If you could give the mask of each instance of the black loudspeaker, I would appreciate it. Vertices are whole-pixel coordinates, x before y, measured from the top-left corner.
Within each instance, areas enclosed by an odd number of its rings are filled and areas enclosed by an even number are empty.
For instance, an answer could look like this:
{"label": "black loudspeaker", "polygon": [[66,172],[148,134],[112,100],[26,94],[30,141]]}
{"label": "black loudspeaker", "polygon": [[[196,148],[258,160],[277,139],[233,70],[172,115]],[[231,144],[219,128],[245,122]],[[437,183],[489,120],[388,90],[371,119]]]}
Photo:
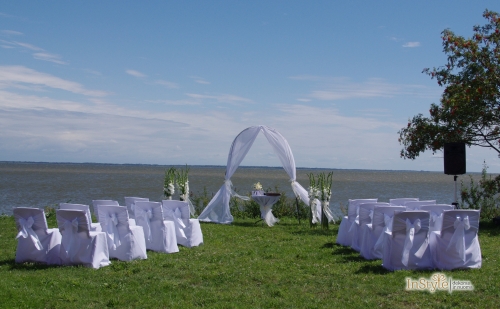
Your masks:
{"label": "black loudspeaker", "polygon": [[448,175],[460,175],[466,173],[466,156],[465,143],[456,143],[444,143],[444,173]]}

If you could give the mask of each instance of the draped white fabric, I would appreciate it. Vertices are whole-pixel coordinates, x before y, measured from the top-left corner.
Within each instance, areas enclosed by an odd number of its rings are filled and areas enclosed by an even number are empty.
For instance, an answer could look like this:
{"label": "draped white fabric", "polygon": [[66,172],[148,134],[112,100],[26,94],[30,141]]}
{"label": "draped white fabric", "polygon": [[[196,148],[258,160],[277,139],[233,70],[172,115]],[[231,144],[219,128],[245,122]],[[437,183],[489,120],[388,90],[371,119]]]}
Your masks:
{"label": "draped white fabric", "polygon": [[360,204],[365,203],[377,202],[379,199],[350,199],[348,202],[348,215],[344,216],[340,224],[337,239],[337,243],[344,246],[351,246],[354,236],[356,238],[354,226],[358,223],[354,222],[358,219],[359,212],[358,208]]}
{"label": "draped white fabric", "polygon": [[37,262],[49,264],[60,264],[60,253],[61,235],[58,229],[48,229],[45,214],[43,209],[24,207],[18,207],[13,210],[15,220],[18,232],[16,236],[17,242],[16,256],[15,259],[16,263],[29,262]]}
{"label": "draped white fabric", "polygon": [[203,236],[199,220],[190,218],[190,208],[187,201],[171,200],[162,200],[162,207],[165,220],[173,222],[175,226],[177,244],[190,248],[203,244]]}
{"label": "draped white fabric", "polygon": [[61,263],[65,265],[73,265],[80,264],[97,269],[104,266],[110,265],[107,241],[105,232],[93,232],[89,231],[89,226],[85,211],[77,210],[60,210],[56,211],[58,226],[62,236],[61,247]]}
{"label": "draped white fabric", "polygon": [[233,192],[230,179],[243,160],[253,144],[258,134],[262,131],[268,141],[282,164],[284,169],[290,178],[292,189],[296,196],[309,206],[309,199],[306,191],[296,180],[296,168],[294,158],[288,143],[282,135],[274,129],[266,126],[253,126],[246,129],[237,135],[232,144],[228,155],[227,166],[224,183],[197,219],[201,221],[228,224],[233,221],[233,217],[230,212],[229,203],[231,196],[235,196],[240,197]]}
{"label": "draped white fabric", "polygon": [[384,232],[383,256],[382,261],[383,267],[389,270],[410,269],[431,269],[434,267],[430,250],[428,233],[430,213],[419,211],[405,211],[394,215],[393,222],[392,233]]}
{"label": "draped white fabric", "polygon": [[100,205],[98,210],[99,214],[99,221],[102,225],[102,229],[107,235],[107,242],[110,258],[116,258],[123,261],[129,261],[137,259],[147,259],[146,245],[143,227],[130,224],[128,214],[127,208],[122,206]]}
{"label": "draped white fabric", "polygon": [[265,221],[267,225],[272,227],[275,223],[279,222],[279,219],[275,218],[273,214],[272,213],[272,206],[279,200],[280,196],[276,196],[256,195],[252,195],[252,199],[259,204],[261,213],[261,218]]}
{"label": "draped white fabric", "polygon": [[480,211],[476,210],[450,210],[443,213],[443,219],[441,231],[435,231],[430,234],[430,242],[434,265],[439,269],[449,270],[453,269],[480,268],[482,263],[481,252],[478,238],[479,218]]}

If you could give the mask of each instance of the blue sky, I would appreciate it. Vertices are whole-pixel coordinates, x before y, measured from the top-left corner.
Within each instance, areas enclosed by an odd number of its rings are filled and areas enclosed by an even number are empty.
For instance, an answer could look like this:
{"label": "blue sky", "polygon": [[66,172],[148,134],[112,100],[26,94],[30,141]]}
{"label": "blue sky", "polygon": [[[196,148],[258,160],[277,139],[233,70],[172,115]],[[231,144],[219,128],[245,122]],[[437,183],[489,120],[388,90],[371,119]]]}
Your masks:
{"label": "blue sky", "polygon": [[[421,71],[425,68],[444,65],[446,60],[442,50],[440,34],[446,28],[469,38],[473,25],[486,23],[482,15],[485,9],[500,11],[499,1],[320,1],[6,1],[0,8],[0,161],[32,161],[212,165],[225,165],[230,145],[235,136],[246,127],[263,124],[275,128],[285,136],[291,147],[298,167],[443,171],[442,153],[425,152],[415,161],[401,159],[397,133],[416,113],[427,115],[431,103],[438,102],[443,89]],[[242,165],[277,166],[281,165],[263,136],[259,136]],[[481,171],[482,161],[486,160],[491,172],[500,172],[500,161],[494,151],[476,148],[467,148],[467,171]]]}

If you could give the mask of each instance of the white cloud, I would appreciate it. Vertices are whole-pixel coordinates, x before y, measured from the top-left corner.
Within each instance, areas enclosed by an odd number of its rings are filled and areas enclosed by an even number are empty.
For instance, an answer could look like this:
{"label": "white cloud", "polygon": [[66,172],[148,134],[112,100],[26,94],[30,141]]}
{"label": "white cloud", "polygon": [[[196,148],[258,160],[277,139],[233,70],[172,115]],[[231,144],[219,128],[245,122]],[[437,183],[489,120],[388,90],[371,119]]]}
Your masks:
{"label": "white cloud", "polygon": [[253,101],[249,99],[234,95],[227,94],[215,95],[204,95],[200,94],[186,93],[187,96],[195,99],[204,100],[208,99],[209,100],[214,100],[221,103],[238,103],[242,102],[247,103],[252,103]]}
{"label": "white cloud", "polygon": [[[307,79],[303,78],[302,79],[294,78],[298,80],[319,81],[323,82],[317,87],[324,89],[314,90],[307,97],[318,100],[327,101],[344,100],[358,98],[387,98],[404,95],[409,95],[427,98],[435,98],[438,94],[435,90],[431,90],[421,85],[396,84],[390,83],[382,79],[373,78],[361,83],[352,82],[349,78],[332,78],[308,77]],[[307,98],[301,97],[302,100]]]}
{"label": "white cloud", "polygon": [[419,47],[421,45],[420,42],[408,42],[404,44],[403,47],[408,48],[412,48]]}
{"label": "white cloud", "polygon": [[164,80],[156,80],[155,83],[166,87],[170,89],[178,89],[179,87],[180,86],[176,83]]}
{"label": "white cloud", "polygon": [[44,49],[33,45],[28,43],[18,42],[12,42],[17,45],[28,49],[34,51],[44,51]]}
{"label": "white cloud", "polygon": [[133,76],[140,78],[142,78],[146,77],[146,75],[138,71],[134,70],[126,70],[125,72],[130,75]]}
{"label": "white cloud", "polygon": [[59,55],[52,54],[46,53],[34,53],[33,56],[35,59],[47,61],[59,64],[67,64],[66,62],[61,60]]}
{"label": "white cloud", "polygon": [[16,36],[23,35],[23,33],[18,31],[10,30],[2,30],[1,32],[6,35],[12,35]]}
{"label": "white cloud", "polygon": [[105,96],[109,93],[103,91],[86,89],[85,87],[78,83],[66,80],[47,74],[43,73],[21,66],[0,66],[0,84],[4,83],[4,85],[15,84],[19,83],[24,84],[29,84],[37,86],[41,86],[59,89],[87,96]]}

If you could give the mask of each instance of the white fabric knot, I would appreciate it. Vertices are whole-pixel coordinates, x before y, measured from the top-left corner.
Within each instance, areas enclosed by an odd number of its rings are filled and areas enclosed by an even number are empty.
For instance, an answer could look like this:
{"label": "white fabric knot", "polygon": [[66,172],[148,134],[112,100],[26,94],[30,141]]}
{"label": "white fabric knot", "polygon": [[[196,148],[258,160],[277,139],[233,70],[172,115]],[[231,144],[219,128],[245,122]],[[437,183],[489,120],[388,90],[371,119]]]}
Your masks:
{"label": "white fabric knot", "polygon": [[107,235],[110,241],[112,249],[114,250],[121,245],[120,239],[117,228],[118,223],[118,219],[115,213],[113,213],[108,216],[108,219],[106,223],[107,227]]}
{"label": "white fabric knot", "polygon": [[420,219],[416,219],[414,223],[412,224],[410,220],[406,218],[406,236],[404,244],[403,249],[402,261],[403,265],[408,266],[409,254],[411,248],[412,248],[413,244],[414,236],[421,228],[421,224]]}
{"label": "white fabric knot", "polygon": [[391,232],[392,231],[392,227],[393,217],[386,214],[384,214],[384,228],[382,232],[378,238],[374,246],[374,250],[377,251],[383,246],[383,244],[384,234],[387,232]]}
{"label": "white fabric knot", "polygon": [[465,252],[465,231],[470,229],[470,224],[468,215],[461,219],[458,215],[453,225],[455,230],[450,240],[450,242],[446,250],[448,250],[453,247],[456,251],[463,262],[465,262],[466,255]]}
{"label": "white fabric knot", "polygon": [[32,227],[34,223],[34,219],[30,216],[27,220],[23,218],[19,218],[19,223],[21,227],[21,231],[17,234],[16,239],[20,237],[26,238],[29,236],[35,246],[36,250],[42,250],[43,246],[40,241],[37,234],[34,231]]}
{"label": "white fabric knot", "polygon": [[[75,244],[78,240],[78,224],[79,226],[78,218],[74,218],[73,220],[65,220],[64,225],[64,236],[62,240],[65,250],[66,255],[69,256],[72,248],[73,248]],[[75,251],[73,255],[77,253]]]}

